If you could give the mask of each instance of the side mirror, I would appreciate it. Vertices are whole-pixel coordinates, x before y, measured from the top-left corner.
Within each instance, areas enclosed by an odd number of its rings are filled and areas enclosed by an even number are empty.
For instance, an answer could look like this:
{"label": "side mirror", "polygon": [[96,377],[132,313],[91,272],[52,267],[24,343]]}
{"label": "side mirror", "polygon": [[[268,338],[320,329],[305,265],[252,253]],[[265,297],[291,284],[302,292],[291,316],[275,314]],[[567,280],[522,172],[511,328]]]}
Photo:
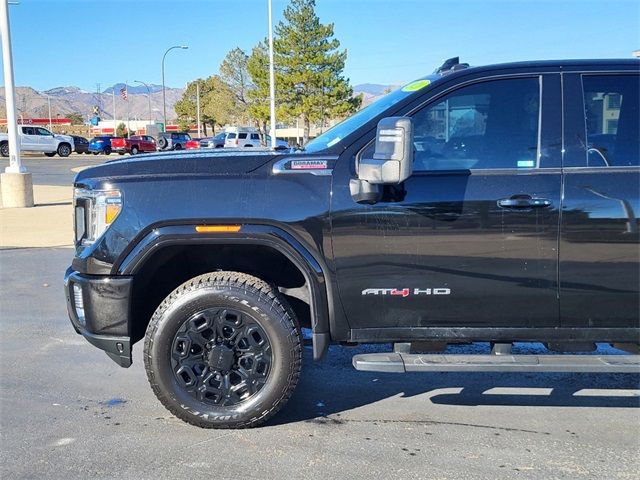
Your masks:
{"label": "side mirror", "polygon": [[375,149],[372,159],[361,159],[358,166],[358,178],[371,184],[398,184],[404,181],[411,175],[414,156],[413,131],[413,123],[410,117],[387,117],[378,122]]}

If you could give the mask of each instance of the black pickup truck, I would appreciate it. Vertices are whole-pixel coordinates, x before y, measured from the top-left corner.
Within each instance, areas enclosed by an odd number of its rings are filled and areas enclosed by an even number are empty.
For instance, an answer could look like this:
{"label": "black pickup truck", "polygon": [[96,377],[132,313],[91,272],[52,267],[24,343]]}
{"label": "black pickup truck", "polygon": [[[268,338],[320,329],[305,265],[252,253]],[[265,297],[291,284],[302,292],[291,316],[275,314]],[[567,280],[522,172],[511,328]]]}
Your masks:
{"label": "black pickup truck", "polygon": [[[360,370],[391,372],[448,371],[552,371],[639,372],[640,244],[638,213],[640,209],[640,62],[633,60],[528,62],[471,68],[452,58],[434,73],[386,95],[296,151],[207,152],[150,154],[108,163],[82,171],[75,179],[75,257],[64,278],[68,309],[74,329],[124,367],[131,366],[132,345],[144,338],[144,362],[150,384],[161,402],[178,417],[200,427],[243,427],[259,425],[284,406],[299,380],[303,345],[302,328],[310,329],[314,359],[321,359],[331,344],[388,343],[390,352],[355,355],[353,365]],[[487,355],[447,355],[447,344],[489,342],[494,349]],[[543,342],[549,354],[517,356],[511,353],[512,342]],[[566,354],[594,350],[596,342],[612,344],[632,355]]]}

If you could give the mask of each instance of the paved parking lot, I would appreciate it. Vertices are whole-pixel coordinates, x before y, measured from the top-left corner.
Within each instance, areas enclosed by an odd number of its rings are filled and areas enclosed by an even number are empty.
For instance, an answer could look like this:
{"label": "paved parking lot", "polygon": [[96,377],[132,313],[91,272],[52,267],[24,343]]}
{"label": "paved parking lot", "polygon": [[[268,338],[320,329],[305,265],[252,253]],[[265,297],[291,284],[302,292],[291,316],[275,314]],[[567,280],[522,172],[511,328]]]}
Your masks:
{"label": "paved parking lot", "polygon": [[[66,317],[61,277],[74,252],[69,248],[13,248],[0,251],[0,478],[205,478],[432,478],[436,479],[495,478],[640,479],[640,379],[637,375],[587,374],[384,374],[356,372],[351,366],[351,355],[387,346],[348,348],[332,346],[325,362],[313,363],[307,347],[302,379],[288,406],[265,426],[252,430],[230,431],[201,430],[178,421],[154,398],[145,378],[139,344],[134,347],[134,366],[123,370],[74,332]],[[84,156],[65,159],[26,159],[35,182],[70,182],[73,176],[69,168],[101,159]]]}

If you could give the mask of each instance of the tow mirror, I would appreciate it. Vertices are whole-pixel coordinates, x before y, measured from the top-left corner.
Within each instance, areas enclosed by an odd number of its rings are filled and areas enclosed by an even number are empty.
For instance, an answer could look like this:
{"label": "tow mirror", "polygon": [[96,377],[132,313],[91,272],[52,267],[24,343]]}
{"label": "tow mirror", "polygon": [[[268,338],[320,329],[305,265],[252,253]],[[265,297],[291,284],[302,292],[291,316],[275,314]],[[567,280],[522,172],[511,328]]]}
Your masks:
{"label": "tow mirror", "polygon": [[372,184],[398,184],[404,181],[411,175],[414,155],[413,132],[413,126],[412,119],[408,117],[387,117],[378,122],[374,155],[372,159],[362,158],[359,163],[358,178]]}

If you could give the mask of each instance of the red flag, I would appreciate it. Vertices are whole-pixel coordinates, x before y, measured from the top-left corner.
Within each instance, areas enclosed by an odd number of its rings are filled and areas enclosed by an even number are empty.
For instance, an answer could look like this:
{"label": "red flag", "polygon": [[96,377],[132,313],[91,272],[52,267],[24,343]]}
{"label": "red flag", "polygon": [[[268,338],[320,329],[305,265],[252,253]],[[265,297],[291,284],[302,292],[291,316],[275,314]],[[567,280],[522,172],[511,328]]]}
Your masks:
{"label": "red flag", "polygon": [[125,87],[124,87],[120,89],[120,93],[123,99],[126,100],[128,99],[128,93],[126,85]]}

